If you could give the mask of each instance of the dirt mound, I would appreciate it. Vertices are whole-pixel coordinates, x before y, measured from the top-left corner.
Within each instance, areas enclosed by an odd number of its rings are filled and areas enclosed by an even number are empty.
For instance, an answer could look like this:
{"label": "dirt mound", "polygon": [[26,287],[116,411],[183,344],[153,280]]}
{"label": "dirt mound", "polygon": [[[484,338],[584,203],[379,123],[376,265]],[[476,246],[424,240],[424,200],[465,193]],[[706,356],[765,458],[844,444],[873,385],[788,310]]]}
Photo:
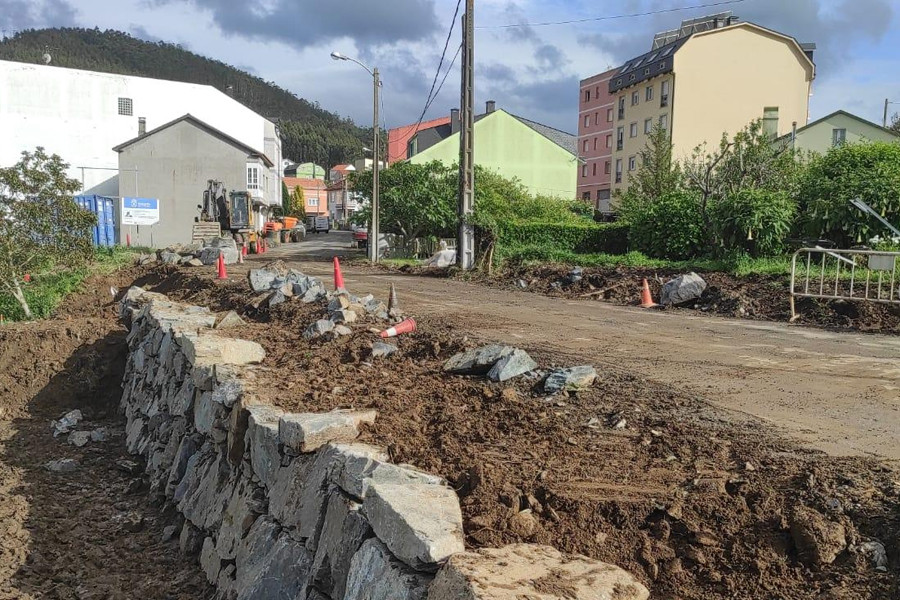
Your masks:
{"label": "dirt mound", "polygon": [[[125,332],[117,322],[111,287],[122,290],[136,280],[145,283],[160,280],[162,275],[134,268],[112,276],[88,279],[82,292],[70,297],[49,321],[0,326],[0,598],[211,598],[202,572],[177,554],[177,541],[162,542],[163,529],[175,518],[147,504],[141,480],[114,468],[117,460],[130,458],[125,451],[121,419],[117,412],[126,351]],[[78,448],[67,443],[67,436],[51,437],[50,421],[77,407],[85,416],[77,430],[105,429],[108,439]],[[72,458],[78,465],[71,473],[48,472],[46,462]]]}
{"label": "dirt mound", "polygon": [[[659,385],[607,367],[591,389],[569,396],[542,397],[534,381],[521,378],[506,384],[490,384],[481,379],[443,375],[443,361],[479,341],[465,337],[471,323],[417,316],[419,332],[392,340],[401,350],[389,359],[371,359],[370,323],[353,324],[356,335],[328,342],[302,340],[301,331],[324,312],[323,306],[286,303],[264,313],[245,309],[250,291],[245,281],[215,281],[209,273],[175,271],[153,291],[167,291],[175,299],[240,311],[249,323],[231,333],[260,342],[267,351],[257,391],[264,400],[291,410],[321,411],[336,408],[378,408],[379,418],[363,439],[386,446],[395,461],[411,463],[446,477],[458,491],[462,503],[467,544],[473,548],[517,542],[541,542],[617,564],[638,576],[661,598],[886,598],[898,596],[899,474],[875,460],[838,460],[800,449],[774,436],[757,422],[716,411],[700,398],[685,396]],[[802,560],[791,534],[789,517],[798,506],[809,506],[844,528],[848,545],[830,565],[809,565]],[[857,547],[872,537],[884,543],[892,560],[889,573],[877,573]],[[545,354],[538,348],[526,348],[543,366],[578,364],[578,357]]]}

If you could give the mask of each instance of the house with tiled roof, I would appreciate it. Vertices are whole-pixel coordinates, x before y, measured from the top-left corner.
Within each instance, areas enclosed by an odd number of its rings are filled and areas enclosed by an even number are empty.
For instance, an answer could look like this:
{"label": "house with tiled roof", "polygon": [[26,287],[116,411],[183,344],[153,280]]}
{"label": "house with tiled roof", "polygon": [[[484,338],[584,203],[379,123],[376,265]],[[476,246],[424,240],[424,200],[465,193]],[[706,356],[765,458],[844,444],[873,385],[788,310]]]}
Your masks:
{"label": "house with tiled roof", "polygon": [[293,194],[294,190],[298,186],[302,188],[304,193],[305,209],[307,216],[319,215],[320,216],[326,216],[329,214],[328,205],[327,182],[322,179],[312,178],[283,177],[283,182],[288,189],[289,193]]}
{"label": "house with tiled roof", "polygon": [[[518,179],[532,194],[572,199],[576,198],[576,178],[578,161],[575,135],[557,129],[498,109],[493,101],[488,101],[484,113],[475,117],[474,134],[476,140],[474,160],[477,165],[494,171],[505,177]],[[459,112],[453,109],[447,123],[419,131],[409,144],[410,163],[421,164],[436,160],[449,166],[459,161]]]}

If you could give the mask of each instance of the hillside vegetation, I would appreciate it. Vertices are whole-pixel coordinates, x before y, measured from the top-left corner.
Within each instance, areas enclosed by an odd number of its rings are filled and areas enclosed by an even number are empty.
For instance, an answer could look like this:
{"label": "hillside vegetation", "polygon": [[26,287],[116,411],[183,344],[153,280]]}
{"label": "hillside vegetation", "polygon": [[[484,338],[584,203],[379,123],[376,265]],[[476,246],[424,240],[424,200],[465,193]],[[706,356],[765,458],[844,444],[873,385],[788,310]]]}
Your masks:
{"label": "hillside vegetation", "polygon": [[329,166],[361,158],[363,145],[370,144],[370,131],[293,94],[279,86],[219,61],[200,56],[177,45],[163,42],[146,42],[121,31],[72,28],[54,28],[23,31],[0,42],[0,59],[31,63],[41,63],[43,54],[49,49],[55,66],[147,77],[209,85],[224,91],[228,86],[232,86],[235,99],[265,117],[277,122],[282,133],[284,156],[293,160]]}

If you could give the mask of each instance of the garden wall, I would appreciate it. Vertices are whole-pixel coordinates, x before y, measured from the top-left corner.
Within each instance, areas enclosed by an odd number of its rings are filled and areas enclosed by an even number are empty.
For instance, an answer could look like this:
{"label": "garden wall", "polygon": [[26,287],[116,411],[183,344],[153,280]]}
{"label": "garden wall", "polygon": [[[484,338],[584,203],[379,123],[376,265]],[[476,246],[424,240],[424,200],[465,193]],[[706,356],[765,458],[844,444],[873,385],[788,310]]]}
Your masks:
{"label": "garden wall", "polygon": [[289,413],[254,401],[255,367],[266,356],[263,348],[254,342],[226,337],[213,328],[217,317],[207,309],[168,301],[165,296],[131,287],[122,303],[122,318],[131,328],[121,407],[127,418],[126,441],[129,452],[142,457],[152,494],[174,505],[184,518],[179,544],[185,554],[199,557],[199,563],[221,598],[236,599],[356,600],[375,599],[614,598],[621,600],[648,598],[647,589],[620,568],[583,557],[564,556],[551,548],[523,544],[465,553],[463,542],[463,521],[457,496],[444,480],[408,465],[391,465],[384,449],[355,442],[361,426],[375,422],[376,411],[336,411],[325,413]]}

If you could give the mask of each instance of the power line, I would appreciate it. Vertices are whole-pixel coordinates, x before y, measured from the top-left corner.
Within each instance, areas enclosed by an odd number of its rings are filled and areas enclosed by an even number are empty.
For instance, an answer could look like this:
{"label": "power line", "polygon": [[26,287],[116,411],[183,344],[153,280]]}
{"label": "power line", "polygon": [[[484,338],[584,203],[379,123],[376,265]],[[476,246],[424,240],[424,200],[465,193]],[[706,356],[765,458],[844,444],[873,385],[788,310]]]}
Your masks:
{"label": "power line", "polygon": [[456,61],[459,57],[462,49],[462,45],[461,43],[456,52],[445,73],[443,78],[434,95],[427,105],[426,110],[428,109],[439,94],[450,72],[451,72]]}
{"label": "power line", "polygon": [[475,29],[497,29],[521,27],[534,27],[573,24],[630,18],[677,12],[681,11],[730,5],[744,2],[746,0],[724,0],[717,2],[656,10],[639,13],[632,13],[588,18],[551,22],[523,23],[479,26]]}

